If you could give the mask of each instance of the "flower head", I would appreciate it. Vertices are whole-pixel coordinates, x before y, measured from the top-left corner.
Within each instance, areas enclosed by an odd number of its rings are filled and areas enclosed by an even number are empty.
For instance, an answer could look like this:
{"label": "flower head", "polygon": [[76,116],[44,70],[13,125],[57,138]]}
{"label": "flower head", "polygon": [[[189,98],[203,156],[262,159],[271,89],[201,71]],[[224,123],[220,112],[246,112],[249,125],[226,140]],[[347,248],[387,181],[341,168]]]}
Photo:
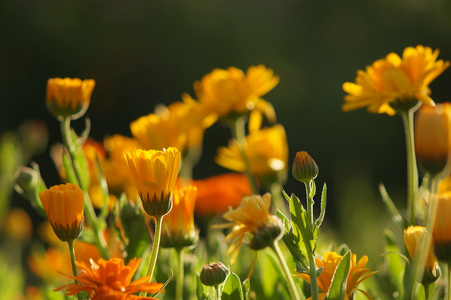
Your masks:
{"label": "flower head", "polygon": [[130,153],[126,153],[125,155],[131,174],[139,195],[142,201],[143,207],[147,214],[151,216],[160,216],[165,215],[171,210],[172,204],[172,194],[177,178],[181,162],[181,154],[176,148],[170,147],[171,148],[160,150],[147,150],[135,149]]}
{"label": "flower head", "polygon": [[435,175],[443,171],[447,165],[451,149],[451,103],[443,103],[436,106],[425,105],[420,108],[417,114],[415,129],[415,148],[418,161],[425,171],[430,173],[431,175]]}
{"label": "flower head", "polygon": [[200,279],[202,283],[203,284],[207,286],[216,286],[220,284],[225,281],[229,272],[229,271],[225,265],[221,262],[216,262],[218,263],[211,263],[203,266],[203,267],[200,273]]}
{"label": "flower head", "polygon": [[344,97],[345,102],[342,107],[344,111],[354,110],[359,108],[368,107],[368,111],[375,113],[386,113],[390,115],[395,114],[396,105],[407,102],[412,102],[413,107],[417,101],[430,105],[434,103],[429,96],[431,92],[428,85],[448,67],[449,63],[442,60],[437,60],[439,50],[434,51],[430,48],[419,45],[414,48],[410,47],[405,48],[401,59],[396,53],[389,53],[385,58],[375,61],[372,65],[367,67],[365,71],[361,70],[358,71],[355,83],[347,82],[343,83],[343,90],[349,94]]}
{"label": "flower head", "polygon": [[89,295],[92,300],[108,299],[115,300],[140,299],[155,299],[148,297],[139,297],[132,294],[139,292],[156,293],[161,291],[163,284],[148,282],[151,276],[147,276],[132,282],[133,276],[140,264],[140,259],[132,258],[126,266],[123,260],[118,258],[113,258],[107,261],[103,259],[99,259],[97,263],[91,260],[91,267],[84,263],[75,262],[81,273],[76,276],[64,275],[75,280],[80,284],[70,284],[59,287],[57,290],[66,290],[68,295],[74,295],[85,290]]}
{"label": "flower head", "polygon": [[169,247],[180,248],[193,246],[198,241],[198,235],[194,223],[194,210],[196,199],[197,187],[190,185],[180,188],[175,188],[173,195],[173,206],[171,211],[167,214],[163,223],[161,242],[161,247]]}
{"label": "flower head", "polygon": [[[218,118],[222,118],[226,117],[230,114],[244,114],[255,109],[264,113],[270,121],[275,121],[275,114],[272,105],[260,98],[265,94],[274,88],[279,83],[279,77],[274,75],[273,70],[269,69],[262,65],[248,67],[246,74],[241,70],[235,67],[230,67],[227,69],[215,69],[210,73],[204,76],[201,80],[194,83],[194,88],[199,105],[199,109],[207,115],[213,115]],[[184,101],[193,104],[197,103],[190,97],[184,94]]]}
{"label": "flower head", "polygon": [[76,239],[82,231],[84,216],[83,210],[84,204],[84,195],[82,190],[77,186],[70,183],[58,185],[50,187],[51,188],[39,193],[39,197],[46,212],[50,223],[55,233],[61,241],[66,241]]}
{"label": "flower head", "polygon": [[195,180],[191,183],[197,187],[197,197],[195,209],[196,213],[203,216],[213,215],[226,212],[230,207],[234,208],[238,206],[244,196],[248,196],[252,194],[252,191],[246,175],[239,173],[228,173],[209,177],[205,179]]}
{"label": "flower head", "polygon": [[231,209],[222,216],[232,223],[215,225],[214,228],[232,228],[232,231],[226,236],[225,241],[231,243],[226,253],[231,255],[231,263],[234,264],[242,244],[246,242],[253,250],[259,250],[271,245],[283,235],[283,227],[281,220],[276,216],[269,213],[271,202],[271,195],[267,192],[264,196],[254,195],[243,198],[239,206],[235,209]]}
{"label": "flower head", "polygon": [[[428,234],[425,227],[421,226],[410,226],[406,229],[404,229],[404,241],[407,249],[412,260],[414,257],[416,252],[421,250],[417,250],[417,246],[421,248],[425,235]],[[438,277],[439,273],[439,267],[437,262],[437,258],[434,253],[434,248],[432,243],[431,243],[427,257],[425,268],[425,276],[423,280],[427,280],[431,282],[435,281]]]}
{"label": "flower head", "polygon": [[451,190],[446,190],[448,191],[443,191],[438,194],[437,205],[437,211],[434,225],[432,234],[433,236],[434,247],[436,255],[439,260],[447,262],[451,262],[451,220],[450,216],[451,212]]}
{"label": "flower head", "polygon": [[[288,148],[286,134],[282,125],[277,124],[269,128],[258,129],[251,127],[249,134],[246,138],[245,148],[244,150],[248,163],[250,171],[264,182],[269,182],[273,181],[274,177],[283,180],[286,176],[288,161]],[[216,163],[224,167],[235,171],[242,172],[246,171],[246,163],[243,158],[237,141],[233,140],[228,147],[219,147],[217,155],[215,159]]]}
{"label": "flower head", "polygon": [[73,79],[69,78],[50,78],[47,83],[47,96],[46,101],[48,109],[53,115],[59,119],[69,117],[73,119],[77,119],[85,113],[90,103],[90,99],[95,85],[95,81],[91,79],[83,80],[76,78]]}
{"label": "flower head", "polygon": [[[343,257],[334,252],[326,252],[323,259],[315,258],[317,268],[324,268],[317,278],[318,286],[321,291],[320,296],[326,296],[331,285],[335,270]],[[368,262],[368,256],[363,256],[356,264],[356,255],[352,253],[351,260],[351,264],[349,273],[347,277],[347,281],[345,299],[347,300],[351,299],[352,294],[356,289],[359,284],[369,277],[375,274],[377,272],[370,272],[370,269],[366,268],[365,267]],[[296,273],[295,276],[300,277],[310,283],[310,276],[305,273]]]}
{"label": "flower head", "polygon": [[318,176],[319,170],[317,165],[310,155],[305,151],[301,151],[296,153],[295,159],[293,163],[292,170],[293,176],[299,181],[303,182],[307,184]]}

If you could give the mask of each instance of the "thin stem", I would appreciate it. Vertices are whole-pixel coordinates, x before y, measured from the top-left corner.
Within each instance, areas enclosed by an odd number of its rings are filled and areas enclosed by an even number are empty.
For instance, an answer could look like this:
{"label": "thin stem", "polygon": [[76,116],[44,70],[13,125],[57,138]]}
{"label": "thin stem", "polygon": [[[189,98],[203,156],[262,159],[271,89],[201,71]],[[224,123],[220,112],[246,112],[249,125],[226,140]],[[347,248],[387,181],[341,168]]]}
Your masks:
{"label": "thin stem", "polygon": [[104,259],[108,259],[109,255],[106,242],[99,228],[97,217],[94,209],[90,200],[89,195],[86,191],[86,188],[82,186],[82,182],[79,167],[76,163],[77,159],[76,148],[73,143],[72,139],[71,134],[70,118],[66,118],[61,121],[61,131],[63,139],[64,144],[69,153],[73,169],[74,169],[75,175],[78,181],[78,185],[84,190],[84,208],[85,212],[88,222],[92,229],[94,233],[96,245],[101,255]]}
{"label": "thin stem", "polygon": [[447,287],[447,300],[451,300],[451,264],[449,263],[447,264],[448,270],[448,276],[447,280],[448,278]]}
{"label": "thin stem", "polygon": [[221,298],[219,287],[219,285],[215,285],[217,286],[214,286],[215,292],[215,298],[218,300],[222,299]]}
{"label": "thin stem", "polygon": [[273,204],[276,210],[278,209],[287,216],[288,211],[287,208],[286,203],[281,195],[282,195],[282,190],[280,182],[273,182],[271,185],[271,193]]}
{"label": "thin stem", "polygon": [[415,211],[414,206],[417,188],[418,188],[418,174],[415,151],[414,144],[414,129],[413,131],[414,109],[409,109],[411,110],[401,112],[401,116],[403,121],[405,133],[406,142],[407,158],[407,184],[408,188],[407,195],[408,199],[407,204],[407,208],[408,220],[410,225],[415,225]]}
{"label": "thin stem", "polygon": [[[162,221],[164,216],[162,215],[160,216],[155,216],[155,231],[154,238],[151,255],[148,268],[146,273],[146,277],[150,275],[149,282],[151,281],[154,271],[158,254],[159,250],[162,224]],[[140,295],[145,297],[147,293],[141,291]]]}
{"label": "thin stem", "polygon": [[250,280],[254,270],[256,264],[257,256],[258,252],[256,251],[254,251],[254,258],[250,267],[248,274],[246,278],[248,280]]}
{"label": "thin stem", "polygon": [[318,300],[319,289],[317,281],[317,277],[315,259],[313,254],[309,255],[309,271],[311,290],[311,299],[314,300]]}
{"label": "thin stem", "polygon": [[231,128],[233,137],[237,142],[240,152],[243,161],[245,165],[245,173],[249,181],[253,194],[259,194],[258,186],[255,178],[253,174],[251,173],[248,159],[245,152],[246,139],[245,128],[245,121],[244,117],[238,117]]}
{"label": "thin stem", "polygon": [[[74,240],[67,240],[69,251],[71,263],[72,271],[74,276],[77,276],[78,274],[78,270],[75,262],[76,262],[75,256],[74,245],[73,247]],[[80,293],[77,294],[78,299],[82,299],[82,294]],[[79,284],[77,280],[75,279],[74,278],[74,283],[77,284]]]}
{"label": "thin stem", "polygon": [[[283,257],[279,247],[277,241],[274,241],[274,242],[271,248],[272,248],[274,252],[275,252],[281,267],[287,279],[289,286],[290,293],[293,300],[300,300],[300,298],[294,282],[293,277],[288,267],[284,258]],[[318,300],[318,297],[314,298],[314,296],[312,293],[312,300]],[[316,274],[315,276],[315,283],[316,281]]]}
{"label": "thin stem", "polygon": [[176,300],[183,300],[183,296],[184,276],[184,248],[177,248],[179,249],[175,249],[178,255],[179,261],[179,268],[176,281]]}
{"label": "thin stem", "polygon": [[306,190],[307,204],[307,213],[310,223],[310,228],[313,233],[314,229],[314,225],[315,227],[314,220],[314,212],[313,214],[314,208],[314,201],[312,195],[312,191],[314,187],[315,183],[312,179],[309,183],[305,183]]}

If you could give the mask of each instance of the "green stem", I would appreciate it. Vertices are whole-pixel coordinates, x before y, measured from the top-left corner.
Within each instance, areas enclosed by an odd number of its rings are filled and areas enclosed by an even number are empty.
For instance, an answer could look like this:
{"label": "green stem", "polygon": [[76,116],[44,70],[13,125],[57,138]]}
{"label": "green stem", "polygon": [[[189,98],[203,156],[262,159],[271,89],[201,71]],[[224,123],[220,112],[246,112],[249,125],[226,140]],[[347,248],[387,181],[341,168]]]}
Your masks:
{"label": "green stem", "polygon": [[278,182],[273,182],[271,185],[271,193],[273,205],[276,210],[279,209],[283,214],[287,215],[288,213],[287,205],[282,196],[282,191],[281,184]]}
{"label": "green stem", "polygon": [[[153,244],[152,249],[151,256],[148,268],[146,273],[146,277],[150,275],[149,282],[151,282],[155,267],[160,246],[160,240],[161,234],[162,222],[164,215],[160,215],[162,216],[155,216],[155,231]],[[145,297],[147,293],[141,291],[140,295]]]}
{"label": "green stem", "polygon": [[428,283],[427,283],[423,284],[423,285],[425,297],[425,300],[428,300],[429,298],[429,290],[430,284]]}
{"label": "green stem", "polygon": [[219,289],[219,285],[215,285],[214,287],[215,291],[215,297],[217,300],[221,300],[220,290]]}
{"label": "green stem", "polygon": [[314,231],[315,224],[314,221],[314,202],[312,193],[314,193],[314,189],[316,189],[314,180],[312,180],[308,183],[305,183],[306,190],[307,206],[307,212],[308,218],[310,222],[310,229],[313,233]]}
{"label": "green stem", "polygon": [[184,253],[183,248],[177,248],[176,251],[178,255],[179,261],[179,268],[176,281],[176,300],[183,300],[183,296],[184,278]]}
{"label": "green stem", "polygon": [[[300,298],[294,282],[293,277],[288,267],[284,258],[283,257],[277,242],[275,240],[271,248],[275,252],[278,259],[280,265],[287,279],[289,286],[290,293],[293,300],[300,300]],[[316,299],[317,300],[319,299],[317,298],[313,298],[314,295],[312,295],[312,300]],[[316,281],[316,272],[315,274],[315,283]]]}
{"label": "green stem", "polygon": [[451,300],[451,264],[449,263],[447,264],[448,270],[448,276],[447,280],[448,278],[447,291],[447,300]]}
{"label": "green stem", "polygon": [[411,109],[407,111],[401,111],[400,113],[403,121],[405,133],[406,142],[407,158],[407,181],[408,191],[407,195],[408,199],[407,204],[407,208],[408,220],[410,225],[415,225],[415,211],[414,207],[416,193],[418,186],[418,174],[415,151],[414,144],[414,131],[413,127],[414,113],[415,109]]}
{"label": "green stem", "polygon": [[72,139],[71,134],[70,118],[66,118],[61,121],[61,131],[63,139],[64,144],[69,153],[73,169],[74,169],[75,175],[78,181],[77,183],[84,191],[84,208],[87,219],[89,224],[94,232],[95,240],[96,245],[101,255],[104,259],[108,259],[109,255],[106,242],[100,230],[96,214],[89,197],[89,195],[86,191],[86,187],[81,187],[81,176],[79,168],[80,167],[76,164],[77,160],[77,150],[73,143]]}
{"label": "green stem", "polygon": [[[73,246],[74,240],[68,240],[67,242],[68,244],[70,257],[72,270],[74,276],[77,276],[78,274],[78,270],[75,262],[76,262],[75,256],[74,245]],[[80,293],[78,293],[78,299],[82,299],[82,294]],[[79,284],[77,280],[75,279],[74,278],[74,283],[77,284]]]}
{"label": "green stem", "polygon": [[231,128],[233,137],[237,142],[242,159],[245,165],[245,173],[249,181],[253,194],[259,194],[258,186],[255,178],[253,174],[251,173],[248,159],[245,152],[246,141],[245,126],[245,118],[242,116],[235,119],[233,126]]}

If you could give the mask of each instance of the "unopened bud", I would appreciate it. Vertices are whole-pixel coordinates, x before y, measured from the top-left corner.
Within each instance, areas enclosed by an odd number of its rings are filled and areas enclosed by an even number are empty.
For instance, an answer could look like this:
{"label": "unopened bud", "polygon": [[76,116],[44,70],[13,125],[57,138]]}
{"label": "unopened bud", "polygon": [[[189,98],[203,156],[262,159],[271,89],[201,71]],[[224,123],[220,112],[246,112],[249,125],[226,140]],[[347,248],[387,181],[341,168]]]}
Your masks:
{"label": "unopened bud", "polygon": [[296,153],[295,159],[293,163],[292,172],[294,177],[299,181],[303,182],[307,184],[318,176],[319,172],[319,169],[316,163],[306,151],[301,151]]}
{"label": "unopened bud", "polygon": [[200,279],[203,284],[207,286],[216,286],[224,282],[229,272],[227,268],[223,263],[219,262],[215,263],[211,263],[207,265],[206,266],[205,264],[200,273]]}

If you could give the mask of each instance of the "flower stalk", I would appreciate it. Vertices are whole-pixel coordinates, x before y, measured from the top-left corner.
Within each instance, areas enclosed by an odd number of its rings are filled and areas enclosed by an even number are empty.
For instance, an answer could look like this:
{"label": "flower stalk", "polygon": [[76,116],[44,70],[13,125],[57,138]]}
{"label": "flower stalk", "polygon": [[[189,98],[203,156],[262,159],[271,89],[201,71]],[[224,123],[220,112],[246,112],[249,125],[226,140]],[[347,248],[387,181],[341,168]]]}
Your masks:
{"label": "flower stalk", "polygon": [[[279,247],[277,241],[274,241],[274,242],[271,247],[271,248],[275,253],[278,260],[280,266],[283,271],[284,272],[288,282],[290,294],[291,294],[292,299],[296,300],[300,300],[300,298],[294,282],[293,277],[288,267]],[[316,272],[314,280],[312,277],[312,283],[315,282],[316,284]],[[319,295],[316,292],[316,296]],[[318,299],[317,296],[316,300],[319,300]],[[311,299],[314,300],[315,298]],[[314,296],[314,294],[311,295]]]}
{"label": "flower stalk", "polygon": [[179,261],[179,268],[176,280],[177,280],[176,285],[176,300],[183,300],[183,296],[184,278],[184,248],[177,248],[179,249],[174,249],[176,250]]}

